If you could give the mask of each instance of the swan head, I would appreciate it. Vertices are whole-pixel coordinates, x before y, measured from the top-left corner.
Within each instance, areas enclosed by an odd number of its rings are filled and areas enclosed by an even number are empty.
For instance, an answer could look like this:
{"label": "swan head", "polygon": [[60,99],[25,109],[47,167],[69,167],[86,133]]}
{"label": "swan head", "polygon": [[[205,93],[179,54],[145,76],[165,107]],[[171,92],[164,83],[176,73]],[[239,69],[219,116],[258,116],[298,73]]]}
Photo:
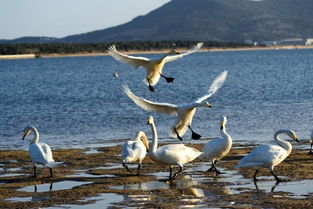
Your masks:
{"label": "swan head", "polygon": [[204,105],[204,107],[211,108],[212,106],[209,102],[205,102]]}
{"label": "swan head", "polygon": [[222,116],[222,118],[220,124],[220,128],[223,129],[224,129],[227,122],[227,120],[226,116]]}
{"label": "swan head", "polygon": [[294,140],[294,141],[299,142],[296,135],[294,131],[290,130],[288,135]]}
{"label": "swan head", "polygon": [[149,125],[154,123],[153,117],[151,116],[149,116],[147,121],[147,125]]}
{"label": "swan head", "polygon": [[167,54],[172,55],[181,54],[175,49],[173,49]]}
{"label": "swan head", "polygon": [[26,137],[31,133],[34,128],[33,126],[29,126],[25,127],[25,128],[23,132],[23,135],[22,140],[26,139],[24,138]]}

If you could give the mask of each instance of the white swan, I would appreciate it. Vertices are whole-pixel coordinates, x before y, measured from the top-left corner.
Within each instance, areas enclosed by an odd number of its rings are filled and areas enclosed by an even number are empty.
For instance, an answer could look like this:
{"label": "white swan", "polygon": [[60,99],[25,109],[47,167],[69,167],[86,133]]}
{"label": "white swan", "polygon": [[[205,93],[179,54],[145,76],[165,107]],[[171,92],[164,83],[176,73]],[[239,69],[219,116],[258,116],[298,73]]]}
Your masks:
{"label": "white swan", "polygon": [[279,138],[279,134],[285,134],[294,140],[298,142],[296,135],[293,131],[287,130],[277,130],[274,135],[274,142],[278,145],[263,145],[254,149],[248,154],[240,160],[236,168],[246,167],[249,168],[256,169],[254,176],[254,180],[257,181],[256,176],[260,168],[265,168],[269,169],[271,173],[275,178],[277,182],[281,181],[275,174],[273,170],[275,166],[279,164],[290,154],[292,150],[292,146],[290,143]]}
{"label": "white swan", "polygon": [[[148,116],[148,124],[150,124],[152,131],[153,134],[152,145],[149,152],[149,155],[152,160],[157,163],[170,166],[170,172],[169,179],[171,180],[175,178],[181,171],[182,173],[183,165],[185,164],[192,161],[202,154],[203,153],[193,148],[185,146],[184,144],[173,144],[165,145],[161,147],[158,148],[158,138],[157,131],[155,126],[154,121],[152,116]],[[178,165],[179,166],[179,170],[172,176],[172,170],[174,165]]]}
{"label": "white swan", "polygon": [[202,151],[203,153],[200,157],[200,159],[208,159],[212,161],[212,166],[206,171],[215,171],[217,175],[218,174],[221,173],[217,170],[216,166],[216,162],[223,158],[224,157],[228,154],[232,146],[232,139],[230,135],[226,132],[226,126],[227,120],[226,116],[223,116],[220,125],[220,133],[222,137],[223,138],[218,138],[210,140],[205,144]]}
{"label": "white swan", "polygon": [[226,79],[228,71],[223,71],[220,75],[216,77],[211,86],[207,94],[199,98],[191,103],[182,105],[177,105],[166,103],[159,103],[150,101],[144,98],[140,98],[131,92],[127,85],[123,85],[122,89],[134,103],[145,110],[168,114],[169,115],[177,115],[177,120],[175,125],[171,129],[171,133],[172,137],[176,137],[181,140],[184,140],[181,138],[187,130],[187,126],[191,130],[193,139],[198,139],[202,136],[193,131],[191,127],[193,117],[196,111],[196,107],[205,107],[210,108],[212,105],[204,101],[209,98],[216,93],[216,92],[223,84]]}
{"label": "white swan", "polygon": [[137,176],[138,175],[139,175],[141,164],[146,155],[149,150],[149,143],[146,136],[145,132],[141,131],[140,130],[137,134],[135,141],[131,140],[122,145],[122,164],[125,168],[125,169],[131,173],[133,172],[131,172],[126,164],[129,163],[134,163],[138,162]]}
{"label": "white swan", "polygon": [[38,165],[42,165],[47,166],[50,170],[50,177],[54,176],[53,175],[52,169],[51,165],[54,161],[50,147],[47,144],[43,143],[39,143],[39,133],[37,129],[33,126],[27,126],[24,130],[24,134],[22,140],[32,132],[34,132],[34,137],[29,146],[29,152],[34,168],[34,173],[33,177],[36,177],[36,166]]}
{"label": "white swan", "polygon": [[312,129],[310,140],[310,148],[309,155],[313,155],[312,146],[313,148],[313,131]]}
{"label": "white swan", "polygon": [[108,47],[108,53],[114,58],[118,61],[128,64],[129,64],[137,68],[139,67],[143,67],[146,69],[147,73],[146,77],[144,81],[149,87],[150,91],[154,92],[154,90],[153,86],[157,84],[160,78],[160,76],[164,78],[168,83],[173,82],[174,78],[164,76],[162,73],[163,67],[166,62],[174,61],[174,60],[178,59],[195,52],[201,48],[203,44],[204,43],[198,43],[198,44],[189,50],[185,53],[180,54],[177,50],[172,50],[169,52],[165,54],[160,58],[155,60],[151,60],[145,57],[141,57],[131,56],[121,53],[116,49],[115,45],[112,45]]}

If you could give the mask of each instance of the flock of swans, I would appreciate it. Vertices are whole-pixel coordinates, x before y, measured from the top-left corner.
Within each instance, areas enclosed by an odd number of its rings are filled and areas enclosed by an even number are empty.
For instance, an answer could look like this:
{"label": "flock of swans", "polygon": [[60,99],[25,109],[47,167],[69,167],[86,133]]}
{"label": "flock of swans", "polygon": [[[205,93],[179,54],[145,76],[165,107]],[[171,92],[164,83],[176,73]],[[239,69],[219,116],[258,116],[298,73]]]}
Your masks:
{"label": "flock of swans", "polygon": [[[157,129],[153,117],[149,115],[147,124],[151,126],[152,134],[152,141],[150,147],[148,138],[145,132],[141,131],[138,132],[135,141],[131,140],[122,145],[122,165],[128,172],[133,173],[126,164],[138,163],[136,176],[140,174],[140,170],[143,159],[148,155],[152,161],[161,165],[170,167],[169,180],[175,179],[183,170],[183,166],[199,157],[202,160],[210,161],[213,165],[206,171],[211,171],[217,174],[221,173],[216,167],[216,163],[228,154],[232,147],[232,137],[227,133],[226,129],[227,117],[223,116],[220,122],[220,132],[221,138],[216,138],[208,141],[203,147],[202,151],[187,146],[183,144],[169,144],[158,147],[158,138]],[[215,78],[206,94],[187,104],[177,105],[167,103],[153,102],[141,97],[136,96],[126,84],[121,87],[123,91],[133,102],[144,110],[171,115],[176,115],[177,119],[176,123],[171,128],[171,136],[182,141],[182,137],[189,128],[192,140],[202,138],[191,127],[193,117],[198,107],[202,107],[211,108],[211,104],[207,100],[215,94],[223,85],[227,77],[228,72],[224,71]],[[281,163],[284,159],[288,157],[292,150],[292,146],[290,142],[284,140],[279,137],[283,133],[295,141],[298,141],[296,134],[290,130],[277,130],[274,135],[274,139],[275,145],[264,145],[257,147],[239,161],[236,168],[250,168],[256,170],[253,179],[257,181],[256,177],[260,168],[267,168],[278,182],[283,181],[274,172],[274,167]],[[117,60],[121,62],[129,64],[135,67],[144,67],[147,71],[147,75],[144,81],[148,86],[151,92],[155,91],[154,87],[162,76],[168,82],[172,82],[174,78],[164,76],[162,72],[164,64],[195,52],[200,49],[203,43],[199,43],[185,53],[181,54],[177,50],[172,50],[157,60],[153,60],[143,57],[130,56],[119,52],[113,44],[108,49],[109,54]],[[27,126],[24,131],[23,139],[33,132],[34,137],[29,146],[29,153],[33,164],[34,172],[34,177],[36,177],[36,167],[39,165],[47,166],[50,170],[50,176],[53,176],[52,168],[54,161],[50,147],[44,143],[39,143],[39,134],[37,129],[32,126]],[[312,150],[313,142],[313,132],[312,130],[310,150],[309,154],[313,154]],[[174,166],[178,166],[178,171],[173,173]]]}

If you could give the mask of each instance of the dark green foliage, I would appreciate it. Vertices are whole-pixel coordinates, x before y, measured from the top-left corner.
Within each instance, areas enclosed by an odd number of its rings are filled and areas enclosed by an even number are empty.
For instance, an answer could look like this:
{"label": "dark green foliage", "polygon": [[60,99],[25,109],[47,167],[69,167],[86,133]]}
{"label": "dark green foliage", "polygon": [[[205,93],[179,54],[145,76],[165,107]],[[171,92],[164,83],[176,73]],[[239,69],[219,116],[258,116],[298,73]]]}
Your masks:
{"label": "dark green foliage", "polygon": [[[42,54],[51,54],[55,53],[60,54],[85,53],[101,53],[106,52],[109,45],[114,44],[118,47],[119,50],[123,50],[127,51],[134,50],[140,50],[145,51],[165,49],[174,48],[189,48],[194,45],[195,45],[196,41],[163,41],[159,42],[149,41],[138,41],[136,42],[125,42],[103,43],[67,44],[63,43],[37,44],[0,44],[0,55],[26,54],[30,54],[30,53],[39,55]],[[236,43],[222,42],[205,42],[204,47],[232,47],[249,46],[246,44]]]}

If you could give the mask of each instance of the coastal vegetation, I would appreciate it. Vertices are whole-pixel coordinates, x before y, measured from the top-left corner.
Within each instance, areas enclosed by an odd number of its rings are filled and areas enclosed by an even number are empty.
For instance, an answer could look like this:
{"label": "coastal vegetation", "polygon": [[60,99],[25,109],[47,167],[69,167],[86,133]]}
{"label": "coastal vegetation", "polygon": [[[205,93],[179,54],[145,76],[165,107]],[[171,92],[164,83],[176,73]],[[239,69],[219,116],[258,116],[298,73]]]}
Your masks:
{"label": "coastal vegetation", "polygon": [[[27,43],[9,44],[0,44],[0,55],[30,54],[35,54],[39,56],[42,54],[64,54],[87,53],[103,53],[107,51],[108,45],[115,44],[120,50],[127,51],[132,51],[136,50],[140,51],[144,51],[163,50],[171,48],[189,48],[195,45],[196,41],[137,41],[133,42],[121,42],[99,43],[56,43],[42,44],[38,43],[34,44]],[[228,42],[222,42],[208,41],[204,43],[204,48],[230,48],[245,47],[249,47],[250,45],[242,43]]]}

